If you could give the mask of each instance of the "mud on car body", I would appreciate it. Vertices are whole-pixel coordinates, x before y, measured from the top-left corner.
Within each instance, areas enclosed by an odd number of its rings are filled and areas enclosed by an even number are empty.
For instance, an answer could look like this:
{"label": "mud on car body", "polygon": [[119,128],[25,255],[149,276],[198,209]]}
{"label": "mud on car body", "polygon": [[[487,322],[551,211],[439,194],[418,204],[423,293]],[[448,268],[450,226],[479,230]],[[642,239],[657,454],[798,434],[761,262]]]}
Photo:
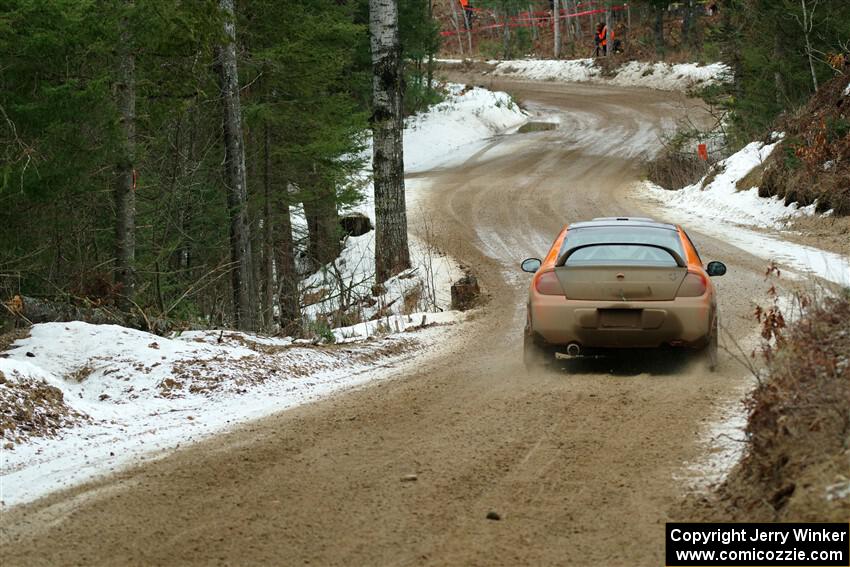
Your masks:
{"label": "mud on car body", "polygon": [[645,218],[596,218],[564,226],[544,259],[530,258],[522,262],[522,270],[535,274],[530,285],[524,340],[524,362],[527,368],[546,366],[559,355],[578,356],[595,349],[611,349],[685,347],[704,352],[711,370],[716,367],[718,330],[716,291],[710,277],[724,275],[726,268],[721,262],[711,262],[704,267],[697,251],[687,234],[680,226],[656,222]]}

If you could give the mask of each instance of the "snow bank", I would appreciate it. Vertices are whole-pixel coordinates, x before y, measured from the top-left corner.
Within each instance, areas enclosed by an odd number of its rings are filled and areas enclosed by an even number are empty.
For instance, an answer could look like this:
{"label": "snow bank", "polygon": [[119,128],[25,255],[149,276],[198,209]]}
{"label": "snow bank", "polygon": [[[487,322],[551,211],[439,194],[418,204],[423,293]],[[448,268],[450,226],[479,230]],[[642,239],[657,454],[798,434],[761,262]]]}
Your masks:
{"label": "snow bank", "polygon": [[711,219],[755,226],[765,228],[783,228],[790,219],[797,216],[814,214],[814,206],[800,208],[795,204],[785,205],[783,199],[777,197],[763,198],[758,195],[758,186],[739,191],[736,184],[767,159],[779,142],[765,145],[761,142],[753,142],[728,158],[715,164],[715,170],[720,172],[706,185],[706,177],[694,184],[677,191],[668,191],[647,181],[646,189],[655,199],[665,202],[670,209],[684,209],[695,215]]}
{"label": "snow bank", "polygon": [[[441,313],[451,308],[450,285],[464,275],[460,267],[425,238],[409,237],[412,268],[384,282],[381,293],[374,294],[374,230],[364,235],[346,239],[341,255],[336,261],[323,267],[304,280],[303,290],[316,298],[304,311],[311,320],[331,314],[341,306],[358,319],[367,320],[380,314],[401,315],[411,310]],[[525,123],[529,116],[514,103],[508,94],[452,83],[446,85],[446,100],[405,121],[404,156],[406,172],[423,171],[465,159],[490,138]],[[433,233],[435,220],[425,217],[416,205],[427,185],[406,180],[409,225],[420,233]],[[365,201],[351,210],[365,214],[374,222],[374,187],[370,183],[365,186]]]}
{"label": "snow bank", "polygon": [[[441,322],[439,315],[417,314],[407,318],[391,318],[381,321],[392,329],[421,328],[417,333],[395,333],[378,340],[349,344],[320,346],[229,331],[198,331],[167,338],[112,325],[95,325],[79,322],[34,325],[29,338],[17,341],[0,361],[0,403],[18,382],[51,386],[61,392],[67,414],[77,416],[75,427],[45,431],[5,431],[0,461],[0,501],[7,506],[29,501],[55,489],[64,488],[188,442],[193,442],[244,421],[261,417],[372,380],[389,376],[385,363],[393,362],[393,373],[410,358],[435,348],[446,332],[442,327],[420,328],[423,322],[427,325]],[[355,328],[338,330],[341,339],[372,334],[378,321]]]}
{"label": "snow bank", "polygon": [[793,203],[787,206],[777,197],[762,198],[758,196],[758,187],[738,191],[736,184],[767,158],[777,145],[779,141],[766,145],[761,142],[753,142],[715,166],[719,172],[713,180],[706,179],[677,191],[669,191],[645,181],[637,189],[640,199],[645,201],[647,197],[662,211],[660,216],[699,230],[706,234],[713,235],[758,257],[778,262],[796,271],[813,274],[841,285],[850,285],[850,261],[844,256],[788,241],[780,232],[786,230],[789,221],[796,217],[815,214],[815,206],[799,207]]}
{"label": "snow bank", "polygon": [[601,79],[601,69],[596,67],[594,58],[573,60],[510,60],[493,62],[496,66],[493,72],[495,74],[531,80],[547,81],[582,82]]}
{"label": "snow bank", "polygon": [[405,121],[404,146],[405,170],[409,172],[427,170],[437,164],[445,165],[446,158],[451,158],[459,148],[481,141],[524,123],[528,117],[513,101],[507,93],[496,92],[481,88],[450,83],[446,85],[447,93],[444,101],[430,108],[425,112],[409,118]]}
{"label": "snow bank", "polygon": [[364,321],[387,315],[400,315],[414,311],[423,312],[443,312],[451,309],[450,286],[463,276],[463,272],[453,259],[447,256],[428,243],[412,236],[409,241],[412,268],[393,277],[383,284],[381,293],[375,294],[374,230],[362,236],[348,238],[340,256],[333,263],[324,267],[304,280],[302,287],[318,299],[304,309],[304,314],[314,321],[320,316],[332,313],[342,306],[349,306],[349,312]]}
{"label": "snow bank", "polygon": [[673,91],[686,91],[729,80],[731,76],[729,67],[722,63],[703,65],[692,63],[674,64],[631,61],[620,67],[609,77],[604,75],[593,58],[573,60],[512,60],[495,62],[494,74],[515,78],[542,81],[587,82],[607,83],[620,86],[641,87]]}
{"label": "snow bank", "polygon": [[704,454],[695,462],[685,462],[682,470],[674,476],[685,483],[689,488],[702,492],[714,487],[722,483],[743,455],[746,437],[745,430],[747,423],[748,413],[743,400],[748,390],[747,382],[741,382],[742,385],[735,388],[736,395],[719,408],[718,414],[712,421],[707,429],[701,433],[699,443],[704,447]]}
{"label": "snow bank", "polygon": [[[317,292],[317,301],[305,310],[313,318],[337,309],[343,291],[355,303],[362,322],[331,330],[335,345],[313,345],[310,341],[256,336],[232,331],[194,331],[167,338],[117,326],[97,326],[79,322],[35,325],[29,338],[16,342],[11,350],[0,355],[0,502],[8,506],[30,501],[47,493],[161,454],[185,443],[198,440],[248,420],[262,417],[343,389],[404,371],[446,342],[446,325],[463,319],[463,314],[450,311],[450,284],[463,274],[458,266],[424,239],[411,238],[412,269],[385,282],[383,292],[374,297],[374,231],[347,239],[341,257],[306,280],[304,291]],[[450,84],[446,101],[406,121],[405,162],[407,169],[434,167],[472,154],[486,139],[525,122],[526,116],[505,94]],[[411,227],[421,229],[430,222],[413,207],[408,214]],[[371,184],[364,204],[358,208],[375,220]],[[425,184],[408,182],[408,202],[415,202]]]}
{"label": "snow bank", "polygon": [[715,63],[707,65],[701,65],[694,63],[670,64],[661,62],[653,63],[632,61],[617,69],[615,76],[610,82],[622,86],[634,86],[673,91],[685,91],[731,80],[731,69],[723,63]]}

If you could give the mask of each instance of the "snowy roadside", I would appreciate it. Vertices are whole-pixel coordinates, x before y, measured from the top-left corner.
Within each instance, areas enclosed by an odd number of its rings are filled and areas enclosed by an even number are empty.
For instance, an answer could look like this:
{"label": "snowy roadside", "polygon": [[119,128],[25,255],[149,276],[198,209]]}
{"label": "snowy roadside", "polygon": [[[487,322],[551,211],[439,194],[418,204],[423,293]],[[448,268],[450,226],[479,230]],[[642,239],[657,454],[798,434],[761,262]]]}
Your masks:
{"label": "snowy roadside", "polygon": [[513,101],[508,93],[491,91],[480,87],[472,87],[448,82],[446,100],[434,106],[426,113],[408,118],[405,123],[404,150],[405,171],[409,173],[431,169],[435,167],[452,165],[458,160],[470,155],[475,144],[480,144],[493,136],[519,126],[526,122],[528,117]]}
{"label": "snowy roadside", "polygon": [[741,188],[741,181],[767,159],[778,143],[753,142],[715,166],[716,175],[712,178],[710,174],[694,184],[675,191],[666,190],[648,181],[640,183],[635,192],[642,201],[650,200],[664,217],[721,239],[767,261],[774,261],[779,265],[801,274],[813,274],[831,282],[846,286],[850,285],[850,259],[842,255],[789,241],[782,236],[788,234],[788,223],[796,217],[816,215],[815,206],[799,207],[794,203],[787,205],[778,197],[759,197],[757,187]]}
{"label": "snowy roadside", "polygon": [[[635,189],[636,197],[643,202],[650,201],[662,217],[720,239],[764,260],[766,264],[774,262],[798,277],[811,274],[841,285],[850,285],[850,259],[842,255],[787,241],[788,224],[796,218],[815,215],[815,206],[799,207],[794,203],[787,205],[778,197],[759,197],[759,187],[749,187],[746,181],[755,168],[761,166],[779,144],[780,135],[775,135],[773,143],[753,142],[714,166],[714,171],[698,182],[678,190],[667,190],[648,181],[638,184]],[[750,380],[743,380],[728,401],[707,424],[700,441],[706,452],[698,461],[685,464],[677,478],[692,490],[705,491],[721,483],[743,455],[748,414],[743,401],[753,384]],[[776,299],[788,321],[798,312],[791,297],[780,297]],[[760,338],[754,336],[744,350],[754,348]]]}
{"label": "snowy roadside", "polygon": [[[607,73],[597,65],[594,58],[569,60],[518,60],[488,61],[492,74],[517,79],[541,81],[587,82],[685,92],[729,80],[731,76],[729,67],[721,62],[704,65],[696,63],[671,64],[663,62],[650,62],[630,61],[620,66],[611,73]],[[463,65],[465,61],[455,60],[439,60],[443,65]]]}
{"label": "snowy roadside", "polygon": [[[409,244],[413,268],[390,279],[374,294],[374,231],[347,238],[340,256],[334,263],[324,267],[306,279],[302,284],[317,299],[304,310],[310,318],[315,319],[344,307],[359,319],[367,320],[379,315],[403,315],[411,311],[446,312],[451,307],[450,286],[464,275],[463,271],[429,241],[428,234],[436,230],[435,221],[422,212],[419,203],[428,184],[416,179],[406,179],[406,193],[409,229],[421,235],[409,234]],[[474,154],[492,137],[518,127],[528,120],[527,114],[514,103],[508,94],[449,82],[446,87],[446,99],[426,112],[409,118],[405,121],[404,150],[405,170],[408,174],[456,164]],[[364,214],[375,224],[373,188],[370,182],[365,189],[366,199],[349,211]],[[367,179],[370,172],[366,170],[362,175]]]}
{"label": "snowy roadside", "polygon": [[[122,327],[74,322],[35,325],[29,338],[20,341],[0,359],[0,404],[30,413],[28,429],[4,427],[0,463],[0,500],[5,506],[21,504],[51,492],[156,456],[247,421],[314,400],[340,390],[387,377],[401,369],[409,358],[435,351],[447,336],[447,329],[438,325],[416,330],[420,324],[433,325],[447,319],[440,314],[421,314],[391,322],[400,329],[412,328],[416,333],[397,333],[378,339],[351,344],[333,345],[294,344],[290,338],[276,339],[226,331],[187,332],[176,338],[165,338]],[[45,397],[52,399],[50,406],[40,402]]]}
{"label": "snowy roadside", "polygon": [[[289,337],[269,338],[228,331],[193,331],[166,338],[120,327],[77,322],[35,325],[28,338],[19,340],[0,357],[0,506],[17,505],[151,458],[157,458],[186,443],[195,442],[246,421],[266,416],[370,381],[388,378],[440,351],[458,330],[450,325],[463,319],[463,314],[450,311],[449,285],[463,274],[456,263],[429,244],[412,237],[411,248],[414,268],[388,281],[376,303],[360,308],[361,320],[355,324],[331,330],[334,344],[316,345]],[[405,133],[405,169],[421,171],[472,155],[486,139],[526,122],[526,116],[506,94],[449,84],[446,101],[407,121]],[[320,299],[306,309],[312,317],[338,308],[341,291],[369,296],[374,282],[374,230],[361,236],[347,238],[339,260],[313,275],[307,284],[322,290]],[[370,186],[366,188],[368,199],[357,209],[375,219]],[[408,183],[408,199],[415,203],[425,184]],[[411,208],[410,225],[428,221]]]}
{"label": "snowy roadside", "polygon": [[701,433],[699,442],[704,449],[704,454],[698,460],[683,463],[683,469],[673,477],[685,484],[687,488],[700,492],[704,492],[722,483],[729,473],[742,457],[744,452],[746,435],[745,431],[748,414],[743,401],[750,389],[749,383],[745,382],[737,386],[730,400],[717,411],[717,415],[709,421],[705,430]]}

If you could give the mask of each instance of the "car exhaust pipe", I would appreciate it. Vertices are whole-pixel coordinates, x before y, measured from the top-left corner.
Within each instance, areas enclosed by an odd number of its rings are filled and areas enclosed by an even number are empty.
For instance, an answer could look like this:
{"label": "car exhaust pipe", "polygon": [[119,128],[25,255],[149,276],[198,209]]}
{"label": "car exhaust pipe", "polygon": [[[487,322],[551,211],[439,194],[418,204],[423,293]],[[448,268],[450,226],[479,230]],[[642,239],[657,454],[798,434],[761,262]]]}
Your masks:
{"label": "car exhaust pipe", "polygon": [[571,343],[567,345],[567,354],[571,356],[579,356],[581,353],[581,346],[577,343]]}

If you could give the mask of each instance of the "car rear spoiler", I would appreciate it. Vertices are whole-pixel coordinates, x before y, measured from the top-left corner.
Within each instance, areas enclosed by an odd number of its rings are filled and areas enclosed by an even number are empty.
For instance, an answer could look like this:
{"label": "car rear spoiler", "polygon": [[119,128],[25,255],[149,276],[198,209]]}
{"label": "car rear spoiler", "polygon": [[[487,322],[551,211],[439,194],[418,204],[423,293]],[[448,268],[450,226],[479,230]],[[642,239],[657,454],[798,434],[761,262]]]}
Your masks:
{"label": "car rear spoiler", "polygon": [[559,257],[555,265],[557,267],[561,267],[565,265],[568,258],[576,252],[585,248],[601,246],[641,246],[650,247],[662,250],[668,253],[675,261],[678,267],[686,267],[687,265],[683,258],[675,251],[667,247],[655,244],[628,242],[599,242],[580,245],[570,248]]}

